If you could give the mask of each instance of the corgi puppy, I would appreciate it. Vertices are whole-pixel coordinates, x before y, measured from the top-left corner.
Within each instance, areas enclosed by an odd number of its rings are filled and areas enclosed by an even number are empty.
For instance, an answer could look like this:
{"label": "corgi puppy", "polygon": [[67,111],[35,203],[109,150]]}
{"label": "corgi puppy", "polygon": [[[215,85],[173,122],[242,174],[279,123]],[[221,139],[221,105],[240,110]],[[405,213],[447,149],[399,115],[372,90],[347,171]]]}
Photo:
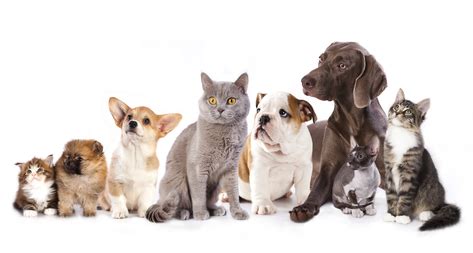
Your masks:
{"label": "corgi puppy", "polygon": [[116,98],[112,97],[109,100],[109,108],[117,126],[121,129],[121,142],[113,153],[107,180],[107,185],[105,197],[105,203],[101,204],[102,208],[107,209],[111,209],[111,214],[113,218],[125,218],[129,215],[129,211],[137,211],[138,217],[144,217],[147,210],[155,201],[157,179],[159,163],[156,153],[157,141],[161,138],[165,136],[177,126],[183,116],[177,113],[171,114],[157,115],[150,109],[146,107],[142,107],[130,108],[128,105]]}

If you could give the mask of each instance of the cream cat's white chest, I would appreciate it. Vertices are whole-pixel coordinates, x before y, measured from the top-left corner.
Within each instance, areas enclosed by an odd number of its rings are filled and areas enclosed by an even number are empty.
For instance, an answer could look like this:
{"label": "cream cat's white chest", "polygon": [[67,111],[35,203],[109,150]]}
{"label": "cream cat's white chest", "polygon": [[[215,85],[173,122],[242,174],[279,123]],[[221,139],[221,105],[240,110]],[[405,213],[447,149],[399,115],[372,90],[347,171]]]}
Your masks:
{"label": "cream cat's white chest", "polygon": [[400,179],[400,175],[399,166],[402,162],[404,156],[408,150],[415,147],[419,145],[417,137],[415,133],[404,128],[396,126],[390,125],[387,130],[386,137],[386,141],[391,147],[391,154],[393,157],[393,162],[392,173],[394,185],[396,190],[399,191]]}
{"label": "cream cat's white chest", "polygon": [[55,183],[52,180],[44,182],[40,182],[36,180],[32,182],[23,186],[23,190],[26,197],[35,201],[39,212],[45,209],[48,203],[50,196],[56,190],[51,186]]}

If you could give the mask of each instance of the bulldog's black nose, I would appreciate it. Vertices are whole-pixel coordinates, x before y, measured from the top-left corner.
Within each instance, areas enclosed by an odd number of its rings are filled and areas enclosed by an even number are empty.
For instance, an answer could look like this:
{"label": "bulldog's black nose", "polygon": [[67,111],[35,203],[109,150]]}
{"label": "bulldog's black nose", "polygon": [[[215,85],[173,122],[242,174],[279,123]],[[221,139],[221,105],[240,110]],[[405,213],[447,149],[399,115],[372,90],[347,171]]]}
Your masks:
{"label": "bulldog's black nose", "polygon": [[259,124],[263,126],[264,125],[268,123],[269,121],[270,123],[270,117],[267,115],[262,115],[259,120]]}
{"label": "bulldog's black nose", "polygon": [[132,129],[136,128],[138,124],[137,123],[137,122],[133,120],[129,122],[129,128]]}
{"label": "bulldog's black nose", "polygon": [[316,79],[308,75],[307,75],[303,77],[301,81],[302,82],[303,88],[307,89],[311,89],[315,87],[316,81]]}

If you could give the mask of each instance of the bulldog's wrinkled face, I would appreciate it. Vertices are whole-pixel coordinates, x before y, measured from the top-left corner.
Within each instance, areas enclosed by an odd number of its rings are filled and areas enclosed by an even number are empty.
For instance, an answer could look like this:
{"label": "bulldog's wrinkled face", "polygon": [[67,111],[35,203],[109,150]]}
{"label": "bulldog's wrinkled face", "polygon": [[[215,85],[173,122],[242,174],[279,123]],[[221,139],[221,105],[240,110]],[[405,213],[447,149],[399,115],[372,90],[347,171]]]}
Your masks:
{"label": "bulldog's wrinkled face", "polygon": [[290,94],[283,92],[277,92],[266,95],[262,94],[258,94],[257,103],[257,111],[252,132],[253,136],[251,137],[267,152],[280,152],[284,154],[288,153],[285,149],[286,144],[294,141],[295,140],[294,136],[298,134],[303,122],[313,119],[315,120],[315,114],[312,108],[308,102],[301,100],[299,100]]}

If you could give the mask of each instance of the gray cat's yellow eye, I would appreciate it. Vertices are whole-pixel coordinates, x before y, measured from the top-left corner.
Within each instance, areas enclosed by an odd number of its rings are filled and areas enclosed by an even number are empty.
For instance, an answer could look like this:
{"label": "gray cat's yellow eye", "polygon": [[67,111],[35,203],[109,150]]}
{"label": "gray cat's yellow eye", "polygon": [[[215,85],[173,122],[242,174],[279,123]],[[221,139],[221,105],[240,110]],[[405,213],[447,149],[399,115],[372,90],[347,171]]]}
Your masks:
{"label": "gray cat's yellow eye", "polygon": [[236,104],[237,100],[236,98],[232,97],[228,99],[227,102],[228,105],[232,105]]}
{"label": "gray cat's yellow eye", "polygon": [[211,105],[216,105],[217,103],[217,99],[214,97],[212,96],[208,98],[208,103]]}

